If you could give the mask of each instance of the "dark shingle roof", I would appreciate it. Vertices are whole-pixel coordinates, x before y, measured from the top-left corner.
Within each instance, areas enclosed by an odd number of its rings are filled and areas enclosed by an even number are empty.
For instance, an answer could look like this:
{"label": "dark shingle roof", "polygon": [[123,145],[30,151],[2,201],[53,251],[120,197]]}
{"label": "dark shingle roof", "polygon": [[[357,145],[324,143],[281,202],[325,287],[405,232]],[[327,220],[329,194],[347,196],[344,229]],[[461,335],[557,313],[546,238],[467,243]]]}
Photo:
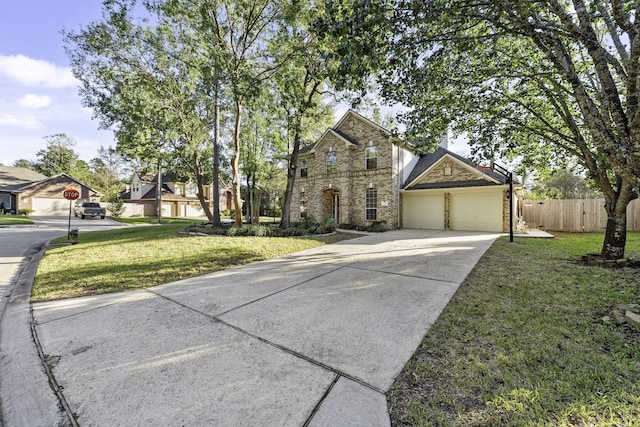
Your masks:
{"label": "dark shingle roof", "polygon": [[[506,184],[506,177],[503,175],[494,171],[489,168],[480,167],[467,159],[442,147],[438,147],[434,152],[422,155],[411,172],[404,184],[405,188],[443,157],[448,155],[477,170],[488,177],[502,184]],[[437,183],[437,186],[431,187],[424,186],[432,184],[421,184],[410,187],[413,189],[436,188],[447,188],[486,185],[492,185],[491,182],[483,180],[475,180],[473,181],[465,181],[453,182]]]}
{"label": "dark shingle roof", "polygon": [[27,185],[47,179],[47,176],[27,168],[17,167],[0,166],[0,190],[5,191],[16,191]]}

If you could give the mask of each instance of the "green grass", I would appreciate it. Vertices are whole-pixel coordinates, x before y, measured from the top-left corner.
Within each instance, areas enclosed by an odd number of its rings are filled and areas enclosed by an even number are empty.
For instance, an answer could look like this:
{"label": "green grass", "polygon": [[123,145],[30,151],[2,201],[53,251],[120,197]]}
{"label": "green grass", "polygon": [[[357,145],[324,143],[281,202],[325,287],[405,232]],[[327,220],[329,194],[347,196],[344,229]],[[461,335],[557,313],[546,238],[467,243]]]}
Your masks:
{"label": "green grass", "polygon": [[29,224],[33,224],[33,222],[27,217],[23,215],[0,215],[0,225],[10,225]]}
{"label": "green grass", "polygon": [[[608,269],[584,266],[577,262],[584,253],[599,251],[603,234],[560,234],[554,240],[518,239],[513,243],[502,237],[490,248],[460,288],[431,329],[388,393],[388,402],[394,426],[640,426],[640,332],[629,326],[618,326],[602,320],[618,303],[638,302],[640,298],[640,271],[636,269]],[[640,233],[628,233],[627,254],[640,254]]]}
{"label": "green grass", "polygon": [[[158,224],[158,219],[153,217],[123,217],[119,218],[113,217],[109,217],[109,219],[119,222],[129,224],[135,225],[154,224]],[[162,217],[160,221],[161,224],[182,224],[187,225],[195,223],[201,223],[206,222],[206,219],[196,219],[192,218],[176,217]]]}
{"label": "green grass", "polygon": [[[39,265],[32,292],[32,301],[38,301],[99,294],[153,286],[270,258],[297,251],[353,237],[344,233],[322,238],[276,238],[205,236],[183,236],[178,234],[185,226],[184,222],[167,219],[171,224],[143,227],[133,227],[79,234],[80,244],[48,249]],[[67,242],[66,236],[52,242]]]}

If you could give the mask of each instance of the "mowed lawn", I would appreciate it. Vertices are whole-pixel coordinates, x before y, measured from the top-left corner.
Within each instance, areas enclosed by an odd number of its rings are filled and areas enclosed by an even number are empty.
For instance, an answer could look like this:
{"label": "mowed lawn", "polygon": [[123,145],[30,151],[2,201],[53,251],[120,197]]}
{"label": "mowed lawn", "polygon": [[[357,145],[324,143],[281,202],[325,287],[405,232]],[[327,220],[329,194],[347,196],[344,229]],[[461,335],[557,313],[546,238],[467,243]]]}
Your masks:
{"label": "mowed lawn", "polygon": [[[169,224],[141,226],[80,234],[80,244],[49,249],[39,264],[32,293],[32,301],[39,301],[99,294],[152,286],[209,273],[314,247],[354,236],[341,233],[323,238],[275,238],[253,237],[187,236],[177,234],[187,225],[183,222],[174,222]],[[66,243],[66,237],[56,241]]]}
{"label": "mowed lawn", "polygon": [[0,225],[11,225],[30,224],[34,222],[27,217],[23,215],[10,215],[0,214]]}
{"label": "mowed lawn", "polygon": [[[620,303],[640,303],[640,269],[608,269],[580,265],[580,256],[588,252],[598,252],[603,240],[603,234],[559,234],[557,239],[547,240],[516,238],[515,244],[502,237],[489,249],[446,307],[398,378],[387,396],[393,426],[640,426],[640,331],[628,325],[618,325],[603,319]],[[640,233],[629,233],[626,255],[640,258]]]}

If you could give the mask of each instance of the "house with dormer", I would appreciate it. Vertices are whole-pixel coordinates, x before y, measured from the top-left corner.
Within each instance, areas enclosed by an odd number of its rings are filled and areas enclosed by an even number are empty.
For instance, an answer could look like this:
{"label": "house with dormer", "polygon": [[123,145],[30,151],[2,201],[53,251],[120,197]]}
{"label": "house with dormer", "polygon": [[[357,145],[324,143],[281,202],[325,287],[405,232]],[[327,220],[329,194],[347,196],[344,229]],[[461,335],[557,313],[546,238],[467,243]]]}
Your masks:
{"label": "house with dormer", "polygon": [[[206,215],[197,196],[198,188],[194,182],[186,182],[176,179],[172,173],[166,173],[161,176],[160,194],[161,206],[161,216],[174,217],[201,217]],[[128,185],[127,191],[120,195],[125,205],[125,216],[155,216],[158,197],[158,175],[144,174],[138,171],[133,173]],[[232,189],[230,184],[220,181],[220,211],[232,210]],[[212,185],[203,185],[204,195],[205,200],[211,205],[213,198]]]}
{"label": "house with dormer", "polygon": [[509,231],[509,211],[516,218],[519,214],[519,201],[522,197],[522,185],[516,183],[511,195],[506,177],[490,168],[476,165],[467,159],[448,150],[445,143],[433,152],[419,156],[412,153],[410,145],[395,137],[388,131],[354,111],[348,111],[334,127],[327,129],[315,143],[302,148],[299,154],[292,209],[292,221],[301,220],[311,215],[318,219],[328,214],[338,223],[369,225],[382,222],[388,228],[442,229],[499,232]]}

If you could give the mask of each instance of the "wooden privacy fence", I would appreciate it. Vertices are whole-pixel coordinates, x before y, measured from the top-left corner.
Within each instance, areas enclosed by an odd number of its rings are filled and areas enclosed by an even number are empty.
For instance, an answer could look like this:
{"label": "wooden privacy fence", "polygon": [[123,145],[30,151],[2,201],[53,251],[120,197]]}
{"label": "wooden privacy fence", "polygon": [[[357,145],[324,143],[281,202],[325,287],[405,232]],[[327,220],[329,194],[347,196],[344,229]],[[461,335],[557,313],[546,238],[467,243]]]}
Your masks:
{"label": "wooden privacy fence", "polygon": [[[606,227],[607,217],[604,207],[604,199],[565,199],[563,200],[524,200],[522,206],[523,218],[528,228],[539,228],[552,231],[589,232],[603,231]],[[627,229],[631,231],[640,231],[640,200],[636,199],[631,202],[627,209]]]}

